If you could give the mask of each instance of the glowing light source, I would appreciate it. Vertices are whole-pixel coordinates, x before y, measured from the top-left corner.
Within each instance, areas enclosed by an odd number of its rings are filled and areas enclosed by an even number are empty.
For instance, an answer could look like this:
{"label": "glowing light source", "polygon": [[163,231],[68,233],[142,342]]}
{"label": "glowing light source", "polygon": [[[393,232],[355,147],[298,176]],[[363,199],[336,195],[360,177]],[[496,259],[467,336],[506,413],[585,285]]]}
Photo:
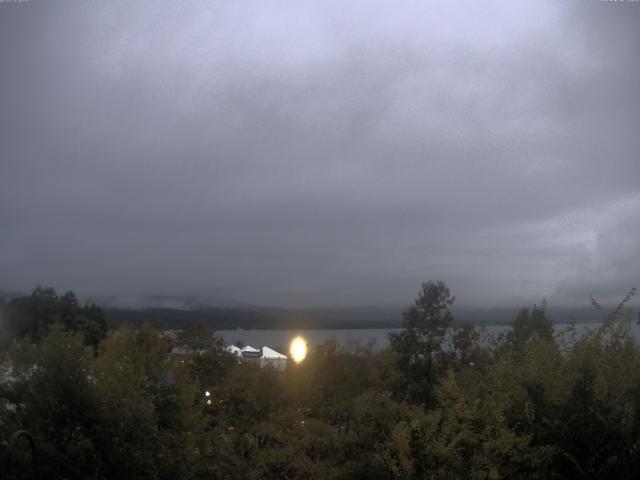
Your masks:
{"label": "glowing light source", "polygon": [[290,354],[293,359],[296,363],[300,363],[305,359],[307,352],[307,346],[306,341],[301,337],[299,336],[294,338],[291,342],[290,347]]}

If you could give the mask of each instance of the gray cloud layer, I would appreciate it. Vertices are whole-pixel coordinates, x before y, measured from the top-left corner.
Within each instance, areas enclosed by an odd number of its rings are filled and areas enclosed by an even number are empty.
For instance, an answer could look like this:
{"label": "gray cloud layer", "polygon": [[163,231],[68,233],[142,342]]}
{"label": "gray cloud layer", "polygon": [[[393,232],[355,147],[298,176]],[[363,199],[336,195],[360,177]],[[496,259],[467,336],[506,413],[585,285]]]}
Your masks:
{"label": "gray cloud layer", "polygon": [[32,2],[0,5],[0,286],[26,290],[38,282],[88,293],[160,292],[216,294],[271,305],[404,304],[411,300],[423,279],[446,279],[463,304],[486,305],[532,302],[546,296],[560,303],[580,302],[589,293],[618,297],[640,280],[640,138],[637,133],[640,117],[640,5],[636,3],[578,2],[246,2],[161,1],[101,2]]}

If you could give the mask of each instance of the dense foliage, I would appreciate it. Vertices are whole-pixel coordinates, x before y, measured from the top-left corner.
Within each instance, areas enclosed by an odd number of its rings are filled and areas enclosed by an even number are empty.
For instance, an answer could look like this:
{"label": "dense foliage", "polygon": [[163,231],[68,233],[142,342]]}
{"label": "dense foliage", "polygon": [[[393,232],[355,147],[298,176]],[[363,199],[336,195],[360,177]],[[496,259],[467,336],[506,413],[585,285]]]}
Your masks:
{"label": "dense foliage", "polygon": [[33,291],[30,296],[14,298],[6,305],[2,305],[6,321],[0,337],[0,348],[4,347],[11,339],[27,337],[33,342],[37,343],[48,334],[50,327],[56,323],[60,323],[66,331],[75,331],[81,333],[86,344],[95,346],[105,337],[107,330],[107,323],[103,311],[94,304],[80,305],[74,293],[70,291],[60,296],[56,293],[54,289],[38,286]]}
{"label": "dense foliage", "polygon": [[605,318],[600,328],[578,336],[574,325],[562,332],[553,332],[544,305],[521,309],[509,334],[489,339],[469,324],[451,330],[453,296],[442,282],[425,282],[416,303],[404,312],[404,329],[383,352],[364,346],[345,350],[332,341],[313,349],[305,361],[282,372],[239,361],[224,351],[222,341],[205,328],[190,325],[179,338],[199,354],[170,355],[172,342],[150,327],[123,327],[110,332],[95,348],[86,340],[82,322],[71,325],[56,317],[37,339],[27,330],[25,339],[12,346],[7,360],[12,372],[0,385],[0,442],[19,427],[31,431],[38,445],[42,478],[61,479],[212,479],[361,479],[636,478],[640,465],[640,350],[630,332],[630,320],[621,308]]}

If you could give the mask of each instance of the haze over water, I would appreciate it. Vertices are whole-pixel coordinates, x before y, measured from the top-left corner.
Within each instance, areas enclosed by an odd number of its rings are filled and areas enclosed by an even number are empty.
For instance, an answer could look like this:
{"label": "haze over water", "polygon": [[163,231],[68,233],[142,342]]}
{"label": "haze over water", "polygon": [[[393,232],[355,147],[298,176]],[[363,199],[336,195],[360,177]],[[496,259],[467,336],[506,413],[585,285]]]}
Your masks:
{"label": "haze over water", "polygon": [[[303,336],[311,348],[318,346],[331,339],[335,339],[339,346],[349,349],[358,346],[363,346],[372,342],[373,349],[382,349],[388,347],[388,333],[397,332],[401,329],[348,329],[296,330],[239,330],[221,330],[217,332],[229,345],[241,339],[246,344],[256,347],[266,345],[275,348],[286,348],[291,340],[299,335]],[[493,325],[477,328],[485,340],[491,336],[497,337],[501,333],[509,330],[510,326],[499,326]],[[585,323],[576,325],[576,332],[579,339],[588,329],[596,330],[602,323]],[[636,340],[640,342],[640,325],[632,322],[631,331]],[[570,324],[554,324],[555,333],[565,330]]]}

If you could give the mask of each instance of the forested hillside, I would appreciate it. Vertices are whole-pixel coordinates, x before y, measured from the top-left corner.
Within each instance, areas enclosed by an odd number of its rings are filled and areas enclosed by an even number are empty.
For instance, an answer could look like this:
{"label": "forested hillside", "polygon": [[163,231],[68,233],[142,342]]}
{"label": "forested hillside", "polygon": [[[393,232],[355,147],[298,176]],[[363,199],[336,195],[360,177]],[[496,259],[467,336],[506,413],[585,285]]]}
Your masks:
{"label": "forested hillside", "polygon": [[[282,372],[242,363],[224,351],[221,339],[205,327],[192,327],[200,354],[171,356],[172,341],[148,326],[125,326],[108,332],[97,344],[86,333],[88,311],[79,306],[75,316],[47,317],[42,323],[34,322],[43,313],[35,310],[21,319],[39,327],[20,330],[23,339],[11,345],[0,387],[0,419],[3,454],[10,434],[24,428],[35,437],[41,478],[62,479],[239,479],[361,479],[636,478],[640,466],[640,349],[630,333],[630,317],[625,309],[633,290],[611,314],[604,311],[601,326],[578,339],[574,327],[555,333],[543,305],[522,308],[512,322],[513,329],[486,345],[472,325],[457,326],[451,338],[453,296],[442,282],[424,283],[415,304],[404,311],[402,331],[392,336],[390,348],[377,353],[365,347],[344,350],[331,341],[310,351],[306,359]],[[18,462],[13,471],[27,467]]]}

